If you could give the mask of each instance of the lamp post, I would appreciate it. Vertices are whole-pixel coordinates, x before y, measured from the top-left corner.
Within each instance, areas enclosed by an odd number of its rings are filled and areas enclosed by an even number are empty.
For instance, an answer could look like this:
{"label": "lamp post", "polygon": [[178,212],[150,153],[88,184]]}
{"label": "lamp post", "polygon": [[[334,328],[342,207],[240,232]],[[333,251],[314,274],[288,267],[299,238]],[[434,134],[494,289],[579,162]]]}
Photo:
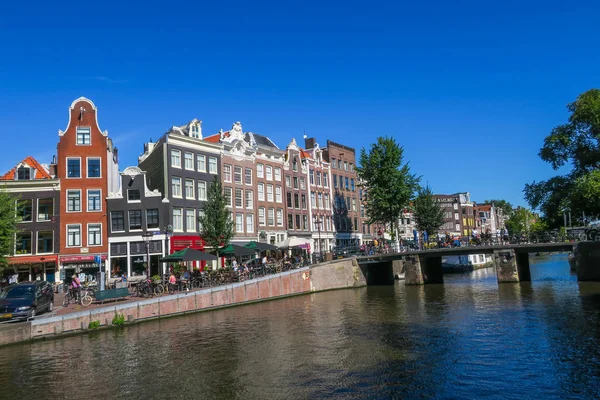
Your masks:
{"label": "lamp post", "polygon": [[150,242],[153,236],[153,232],[144,232],[146,233],[142,234],[142,238],[144,241],[146,246],[146,250],[147,270],[147,277],[149,280],[150,276],[150,261],[149,250]]}
{"label": "lamp post", "polygon": [[322,261],[323,256],[322,252],[321,233],[320,234],[321,229],[320,228],[323,221],[321,217],[317,217],[314,222],[318,229],[318,233],[319,249],[319,253],[321,261]]}
{"label": "lamp post", "polygon": [[[173,230],[171,225],[167,225],[169,226],[166,226],[164,231],[165,237],[165,243],[164,252],[165,256],[170,254],[169,249],[169,240],[173,233]],[[164,278],[164,262],[162,268],[160,268],[161,272],[161,278]]]}

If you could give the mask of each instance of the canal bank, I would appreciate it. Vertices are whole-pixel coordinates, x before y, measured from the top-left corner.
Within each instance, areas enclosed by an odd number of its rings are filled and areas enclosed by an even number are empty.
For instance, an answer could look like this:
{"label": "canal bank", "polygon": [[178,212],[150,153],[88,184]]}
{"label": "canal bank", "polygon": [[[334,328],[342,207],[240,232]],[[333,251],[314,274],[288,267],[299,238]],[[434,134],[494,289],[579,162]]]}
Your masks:
{"label": "canal bank", "polygon": [[157,319],[228,307],[330,290],[367,286],[367,281],[355,259],[343,259],[272,275],[247,281],[211,288],[125,303],[116,302],[93,310],[86,310],[25,322],[0,325],[0,346],[36,340],[56,338],[90,331],[91,324],[97,329],[113,327],[113,318],[122,315],[125,324],[130,324]]}

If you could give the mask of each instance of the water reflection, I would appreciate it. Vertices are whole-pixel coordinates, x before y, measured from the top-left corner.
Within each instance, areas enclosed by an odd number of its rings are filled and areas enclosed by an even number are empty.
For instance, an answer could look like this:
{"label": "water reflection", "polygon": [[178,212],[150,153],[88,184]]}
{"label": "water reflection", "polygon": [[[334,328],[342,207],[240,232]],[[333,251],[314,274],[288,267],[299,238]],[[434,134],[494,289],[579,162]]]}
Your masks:
{"label": "water reflection", "polygon": [[566,258],[557,256],[531,262],[533,282],[498,285],[493,267],[464,275],[446,275],[444,285],[370,287],[362,289],[328,292],[163,320],[112,331],[6,348],[0,352],[0,398],[65,398],[76,392],[103,398],[150,399],[154,398],[309,399],[325,397],[350,398],[404,398],[427,397],[450,398],[598,398],[600,369],[600,284],[586,282],[579,285],[570,273]]}

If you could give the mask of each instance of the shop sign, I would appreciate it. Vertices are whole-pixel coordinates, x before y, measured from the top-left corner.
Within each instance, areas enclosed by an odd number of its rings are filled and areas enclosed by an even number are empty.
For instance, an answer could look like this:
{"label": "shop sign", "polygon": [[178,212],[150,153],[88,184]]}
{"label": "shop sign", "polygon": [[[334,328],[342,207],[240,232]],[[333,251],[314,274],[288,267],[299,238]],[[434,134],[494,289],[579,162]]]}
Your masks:
{"label": "shop sign", "polygon": [[84,247],[80,249],[80,252],[83,253],[89,253],[89,249]]}

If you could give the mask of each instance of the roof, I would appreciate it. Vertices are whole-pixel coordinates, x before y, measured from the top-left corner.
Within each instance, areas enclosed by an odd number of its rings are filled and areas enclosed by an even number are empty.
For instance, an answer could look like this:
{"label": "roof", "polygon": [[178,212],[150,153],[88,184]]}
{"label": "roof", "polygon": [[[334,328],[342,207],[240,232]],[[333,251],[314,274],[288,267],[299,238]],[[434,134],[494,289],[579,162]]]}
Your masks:
{"label": "roof", "polygon": [[26,164],[37,171],[35,175],[35,180],[53,179],[45,168],[36,160],[32,156],[28,156],[24,159],[9,171],[1,177],[0,176],[0,181],[10,181],[15,180],[15,174],[17,166],[21,164]]}
{"label": "roof", "polygon": [[301,158],[306,159],[304,158],[309,158],[309,159],[313,157],[306,151],[301,149],[300,150],[300,154]]}
{"label": "roof", "polygon": [[492,206],[489,204],[481,204],[483,205],[478,205],[474,207],[477,209],[483,211],[491,211]]}
{"label": "roof", "polygon": [[[212,135],[204,138],[204,142],[205,141],[212,143],[219,143],[221,139],[221,134],[219,133]],[[224,135],[229,133],[230,132],[225,132]]]}
{"label": "roof", "polygon": [[279,149],[279,148],[269,137],[251,132],[247,132],[245,135],[245,141],[251,144],[252,140],[251,135],[253,138],[255,143],[260,146],[269,147],[275,149]]}

